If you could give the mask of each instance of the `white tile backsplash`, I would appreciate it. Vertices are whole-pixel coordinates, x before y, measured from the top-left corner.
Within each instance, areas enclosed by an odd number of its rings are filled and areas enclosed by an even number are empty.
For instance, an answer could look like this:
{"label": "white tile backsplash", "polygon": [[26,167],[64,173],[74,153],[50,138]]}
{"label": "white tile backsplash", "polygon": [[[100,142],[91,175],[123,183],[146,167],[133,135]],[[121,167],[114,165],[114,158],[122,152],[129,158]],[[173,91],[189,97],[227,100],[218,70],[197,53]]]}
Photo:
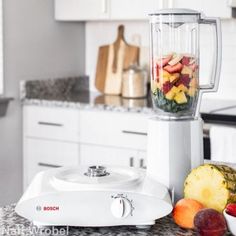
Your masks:
{"label": "white tile backsplash", "polygon": [[[115,21],[111,22],[86,22],[86,72],[90,77],[90,91],[96,91],[94,84],[96,70],[97,56],[99,46],[110,44],[116,40],[117,30],[118,25],[123,24],[125,25],[125,38],[129,43],[141,46],[141,65],[147,67],[149,62],[149,26],[148,22],[142,21],[132,21],[126,22]],[[222,63],[221,80],[218,93],[204,94],[204,98],[236,100],[236,77],[235,73],[236,63],[236,20],[232,19],[225,20],[222,20],[222,41],[223,45],[222,52]],[[212,43],[213,37],[211,32],[207,29],[202,31],[201,38],[201,54],[200,58],[201,62],[200,67],[200,81],[205,84],[209,79],[211,73],[211,69],[213,54],[215,50]]]}

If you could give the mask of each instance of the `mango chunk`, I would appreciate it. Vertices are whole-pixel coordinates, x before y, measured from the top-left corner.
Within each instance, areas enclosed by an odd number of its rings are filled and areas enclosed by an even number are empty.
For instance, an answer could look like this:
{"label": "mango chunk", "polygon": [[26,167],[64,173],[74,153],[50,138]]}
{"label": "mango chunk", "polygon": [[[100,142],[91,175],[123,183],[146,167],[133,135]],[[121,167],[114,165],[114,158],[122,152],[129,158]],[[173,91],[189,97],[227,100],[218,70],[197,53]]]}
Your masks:
{"label": "mango chunk", "polygon": [[181,92],[177,93],[174,98],[174,99],[178,104],[182,104],[187,103],[187,99],[185,94],[182,90]]}
{"label": "mango chunk", "polygon": [[179,91],[188,92],[188,88],[182,84],[181,83],[178,87]]}

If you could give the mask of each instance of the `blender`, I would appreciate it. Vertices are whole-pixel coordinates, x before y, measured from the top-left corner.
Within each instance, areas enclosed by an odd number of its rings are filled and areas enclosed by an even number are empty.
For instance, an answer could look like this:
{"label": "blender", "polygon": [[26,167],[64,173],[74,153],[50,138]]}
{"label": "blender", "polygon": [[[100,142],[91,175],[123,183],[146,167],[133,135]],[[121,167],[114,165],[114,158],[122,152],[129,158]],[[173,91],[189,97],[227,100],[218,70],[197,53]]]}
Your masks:
{"label": "blender", "polygon": [[[168,187],[174,194],[175,200],[180,199],[183,195],[183,184],[186,177],[191,169],[203,164],[203,123],[199,112],[202,93],[217,91],[219,83],[221,63],[221,26],[219,18],[207,18],[200,12],[188,9],[163,9],[153,14],[150,14],[150,49],[151,71],[151,90],[153,105],[156,115],[149,120],[148,141],[147,174]],[[214,36],[214,58],[211,78],[209,84],[202,85],[199,83],[200,41],[200,26],[208,25],[213,28]]]}

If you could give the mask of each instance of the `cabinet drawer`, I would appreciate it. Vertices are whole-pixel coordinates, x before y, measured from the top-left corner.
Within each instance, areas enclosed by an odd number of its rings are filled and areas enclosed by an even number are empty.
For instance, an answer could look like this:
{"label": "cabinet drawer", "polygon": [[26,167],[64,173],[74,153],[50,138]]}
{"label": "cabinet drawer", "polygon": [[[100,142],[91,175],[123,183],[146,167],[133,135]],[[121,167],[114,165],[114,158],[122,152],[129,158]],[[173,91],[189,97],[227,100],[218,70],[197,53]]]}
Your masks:
{"label": "cabinet drawer", "polygon": [[79,162],[79,144],[74,143],[64,142],[45,140],[30,138],[24,138],[24,177],[25,187],[29,183],[37,172],[51,168],[55,168],[57,167],[64,166],[77,165]]}
{"label": "cabinet drawer", "polygon": [[117,147],[129,148],[133,149],[146,150],[147,138],[147,131],[148,119],[147,115],[140,114],[126,113],[107,112],[91,111],[81,111],[80,116],[81,127],[80,130],[80,137],[81,143],[95,144],[102,145]]}
{"label": "cabinet drawer", "polygon": [[126,167],[130,166],[134,166],[134,161],[137,156],[137,150],[122,149],[107,147],[93,145],[89,145],[83,144],[80,147],[80,163],[83,165],[93,165],[118,166],[126,166]]}
{"label": "cabinet drawer", "polygon": [[24,136],[29,137],[47,138],[48,139],[61,140],[79,142],[79,111],[67,108],[58,108],[34,106],[24,106],[23,112],[24,128]]}

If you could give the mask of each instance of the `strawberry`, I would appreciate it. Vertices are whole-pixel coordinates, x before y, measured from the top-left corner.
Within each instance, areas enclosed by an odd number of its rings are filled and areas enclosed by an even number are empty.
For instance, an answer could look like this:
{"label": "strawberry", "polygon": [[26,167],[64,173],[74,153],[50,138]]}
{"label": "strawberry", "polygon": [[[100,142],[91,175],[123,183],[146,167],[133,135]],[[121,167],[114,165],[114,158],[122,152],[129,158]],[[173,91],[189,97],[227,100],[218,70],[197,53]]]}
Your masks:
{"label": "strawberry", "polygon": [[164,83],[162,87],[163,93],[166,94],[170,91],[173,86],[173,84],[172,84],[168,81]]}
{"label": "strawberry", "polygon": [[168,64],[168,62],[172,59],[172,55],[168,55],[167,57],[163,58],[157,60],[157,65],[162,68],[163,67]]}
{"label": "strawberry", "polygon": [[189,75],[185,74],[183,74],[179,77],[181,78],[175,83],[175,87],[176,85],[177,87],[182,84],[186,87],[189,87],[190,80]]}
{"label": "strawberry", "polygon": [[180,63],[178,63],[173,66],[168,65],[164,67],[165,70],[170,73],[180,72],[182,69],[183,65]]}
{"label": "strawberry", "polygon": [[232,216],[236,217],[236,203],[231,203],[227,205],[226,208],[226,213]]}
{"label": "strawberry", "polygon": [[182,65],[189,65],[190,59],[190,57],[188,57],[184,56],[181,61]]}

